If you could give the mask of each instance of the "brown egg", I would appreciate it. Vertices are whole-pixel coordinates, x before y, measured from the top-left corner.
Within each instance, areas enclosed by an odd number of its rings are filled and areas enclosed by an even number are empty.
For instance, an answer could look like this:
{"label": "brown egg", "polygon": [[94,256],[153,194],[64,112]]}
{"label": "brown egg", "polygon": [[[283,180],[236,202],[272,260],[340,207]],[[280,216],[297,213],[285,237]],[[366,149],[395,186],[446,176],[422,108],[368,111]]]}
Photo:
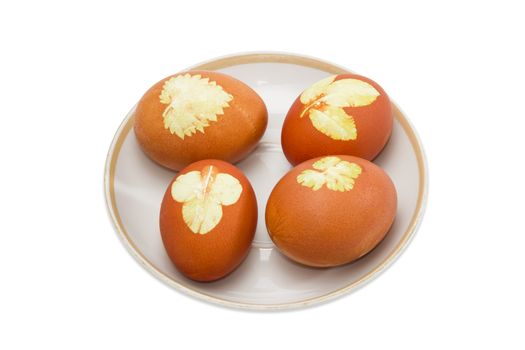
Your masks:
{"label": "brown egg", "polygon": [[385,145],[391,135],[393,120],[390,100],[384,90],[376,83],[368,78],[352,74],[343,74],[328,77],[312,85],[301,94],[292,105],[285,119],[281,136],[283,150],[289,162],[295,165],[315,157],[337,154],[351,155],[371,160],[376,157]]}
{"label": "brown egg", "polygon": [[211,281],[221,278],[233,271],[247,255],[254,236],[257,222],[257,202],[252,186],[242,172],[234,166],[219,160],[203,160],[194,163],[184,169],[172,180],[165,193],[160,210],[160,231],[165,248],[169,257],[180,272],[191,279],[199,281]]}
{"label": "brown egg", "polygon": [[138,142],[146,154],[161,165],[174,170],[179,170],[191,163],[204,159],[219,159],[230,162],[237,162],[249,154],[255,147],[265,130],[267,123],[267,108],[257,93],[244,83],[225,74],[208,71],[188,71],[165,78],[149,89],[138,103],[134,115],[134,129]]}
{"label": "brown egg", "polygon": [[271,238],[281,252],[293,260],[306,265],[318,267],[327,267],[345,264],[353,261],[368,253],[384,238],[392,224],[396,213],[397,199],[395,187],[387,174],[375,164],[361,158],[343,155],[312,159],[302,163],[294,168],[283,177],[274,188],[267,203],[266,212],[266,225]]}

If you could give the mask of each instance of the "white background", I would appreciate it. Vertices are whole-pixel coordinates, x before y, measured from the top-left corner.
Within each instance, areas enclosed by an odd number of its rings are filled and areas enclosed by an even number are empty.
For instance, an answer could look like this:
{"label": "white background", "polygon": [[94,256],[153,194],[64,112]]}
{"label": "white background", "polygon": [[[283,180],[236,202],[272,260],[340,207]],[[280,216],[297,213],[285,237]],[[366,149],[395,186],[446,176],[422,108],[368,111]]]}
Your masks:
{"label": "white background", "polygon": [[[184,348],[272,349],[386,348],[417,349],[469,348],[478,347],[514,349],[525,348],[525,237],[524,94],[525,70],[523,10],[505,0],[492,3],[374,1],[247,1],[237,4],[226,1],[104,2],[20,1],[0,4],[0,146],[2,169],[0,173],[0,349]],[[426,215],[418,234],[400,259],[375,281],[349,296],[316,307],[290,312],[247,312],[227,309],[194,300],[163,285],[135,263],[113,231],[105,209],[102,181],[106,152],[120,121],[151,83],[188,66],[221,55],[254,50],[279,50],[315,56],[344,66],[377,80],[410,117],[425,146],[430,168],[430,195]]]}

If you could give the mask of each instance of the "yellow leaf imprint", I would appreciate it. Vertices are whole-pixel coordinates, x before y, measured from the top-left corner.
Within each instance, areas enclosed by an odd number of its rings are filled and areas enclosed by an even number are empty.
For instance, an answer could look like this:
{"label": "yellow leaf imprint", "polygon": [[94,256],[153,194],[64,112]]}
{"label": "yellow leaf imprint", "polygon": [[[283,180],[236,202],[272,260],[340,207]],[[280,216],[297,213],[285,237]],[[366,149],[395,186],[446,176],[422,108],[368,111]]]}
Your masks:
{"label": "yellow leaf imprint", "polygon": [[184,203],[182,209],[183,220],[193,233],[205,234],[211,231],[220,221],[222,217],[222,205],[228,206],[237,202],[242,192],[242,186],[236,178],[229,174],[223,173],[218,173],[217,167],[211,166],[206,166],[200,171],[192,171],[177,177],[176,181],[172,184],[171,191],[172,198],[177,202]]}
{"label": "yellow leaf imprint", "polygon": [[217,121],[217,116],[224,114],[223,108],[229,107],[229,102],[233,99],[232,95],[223,90],[223,88],[214,81],[209,81],[209,78],[202,78],[201,74],[193,75],[187,74],[172,77],[165,81],[160,97],[160,103],[167,105],[163,113],[164,125],[165,129],[169,129],[171,134],[175,134],[183,140],[186,136],[191,136],[198,131],[204,134],[204,128],[208,127],[211,121]]}
{"label": "yellow leaf imprint", "polygon": [[341,160],[339,157],[329,156],[316,161],[312,166],[315,170],[303,170],[296,178],[297,182],[303,186],[308,187],[315,191],[319,190],[321,188],[326,184],[327,188],[334,191],[344,192],[353,189],[356,180],[362,171],[361,167],[355,163]]}
{"label": "yellow leaf imprint", "polygon": [[305,106],[300,116],[302,118],[307,112],[314,127],[319,131],[335,140],[355,140],[357,137],[357,129],[353,117],[347,114],[343,108],[348,107],[357,107],[366,106],[372,104],[380,94],[373,86],[368,83],[361,80],[349,78],[335,81],[337,76],[334,75],[317,82],[304,91],[300,96],[300,100]]}

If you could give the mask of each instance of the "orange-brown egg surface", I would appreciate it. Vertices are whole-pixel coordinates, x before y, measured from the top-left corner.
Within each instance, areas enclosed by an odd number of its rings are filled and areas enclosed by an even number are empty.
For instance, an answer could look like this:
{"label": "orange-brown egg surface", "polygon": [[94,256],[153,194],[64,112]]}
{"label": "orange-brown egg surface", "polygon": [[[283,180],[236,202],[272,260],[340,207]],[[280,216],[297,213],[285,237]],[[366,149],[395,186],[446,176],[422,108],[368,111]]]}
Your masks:
{"label": "orange-brown egg surface", "polygon": [[166,78],[158,82],[146,92],[139,102],[134,113],[134,129],[138,142],[145,153],[156,162],[170,169],[179,170],[191,163],[204,159],[218,159],[234,163],[242,159],[252,151],[263,134],[267,124],[267,110],[263,101],[254,90],[239,80],[222,73],[207,71],[187,71]]}
{"label": "orange-brown egg surface", "polygon": [[249,181],[239,169],[228,163],[218,160],[202,160],[189,165],[176,175],[166,190],[160,209],[160,230],[164,246],[169,257],[180,272],[189,278],[199,281],[213,281],[225,276],[235,269],[247,255],[254,236],[257,222],[257,204],[255,194]]}
{"label": "orange-brown egg surface", "polygon": [[353,74],[342,74],[328,77],[314,84],[308,88],[295,100],[288,113],[284,122],[281,137],[283,150],[288,160],[294,165],[316,157],[337,154],[351,155],[371,160],[376,157],[386,144],[391,134],[393,121],[393,117],[390,100],[384,90],[375,82],[365,77]]}
{"label": "orange-brown egg surface", "polygon": [[302,163],[294,168],[283,177],[274,188],[267,203],[266,212],[266,225],[271,238],[281,252],[293,260],[306,265],[318,267],[327,267],[341,265],[354,261],[371,251],[386,235],[394,220],[397,204],[396,190],[389,176],[379,167],[365,159],[343,155],[316,158]]}

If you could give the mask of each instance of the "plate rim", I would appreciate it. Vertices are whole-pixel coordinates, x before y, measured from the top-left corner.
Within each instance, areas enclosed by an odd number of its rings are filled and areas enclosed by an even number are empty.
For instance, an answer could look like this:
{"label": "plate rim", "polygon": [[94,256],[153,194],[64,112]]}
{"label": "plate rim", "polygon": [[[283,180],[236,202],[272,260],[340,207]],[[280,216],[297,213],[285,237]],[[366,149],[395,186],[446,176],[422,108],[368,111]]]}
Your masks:
{"label": "plate rim", "polygon": [[[351,283],[343,287],[322,295],[292,302],[269,304],[245,303],[225,299],[199,291],[174,280],[153,264],[140,250],[131,239],[122,223],[116,204],[116,199],[114,186],[116,163],[123,143],[132,127],[134,106],[128,113],[116,131],[107,154],[104,172],[104,186],[106,207],[114,229],[127,250],[144,269],[169,286],[198,299],[221,305],[240,309],[263,310],[277,310],[292,309],[309,306],[325,302],[349,293],[363,286],[379,276],[383,272],[400,256],[410,243],[421,224],[426,206],[428,194],[428,174],[427,159],[420,139],[412,124],[396,104],[392,102],[394,116],[402,126],[409,139],[416,156],[419,175],[418,194],[416,206],[409,224],[401,239],[389,255],[364,275]],[[185,69],[216,70],[232,66],[253,63],[278,63],[293,64],[313,68],[333,74],[352,73],[348,69],[321,59],[298,54],[268,51],[270,52],[254,52],[234,54],[215,58],[200,63]]]}

